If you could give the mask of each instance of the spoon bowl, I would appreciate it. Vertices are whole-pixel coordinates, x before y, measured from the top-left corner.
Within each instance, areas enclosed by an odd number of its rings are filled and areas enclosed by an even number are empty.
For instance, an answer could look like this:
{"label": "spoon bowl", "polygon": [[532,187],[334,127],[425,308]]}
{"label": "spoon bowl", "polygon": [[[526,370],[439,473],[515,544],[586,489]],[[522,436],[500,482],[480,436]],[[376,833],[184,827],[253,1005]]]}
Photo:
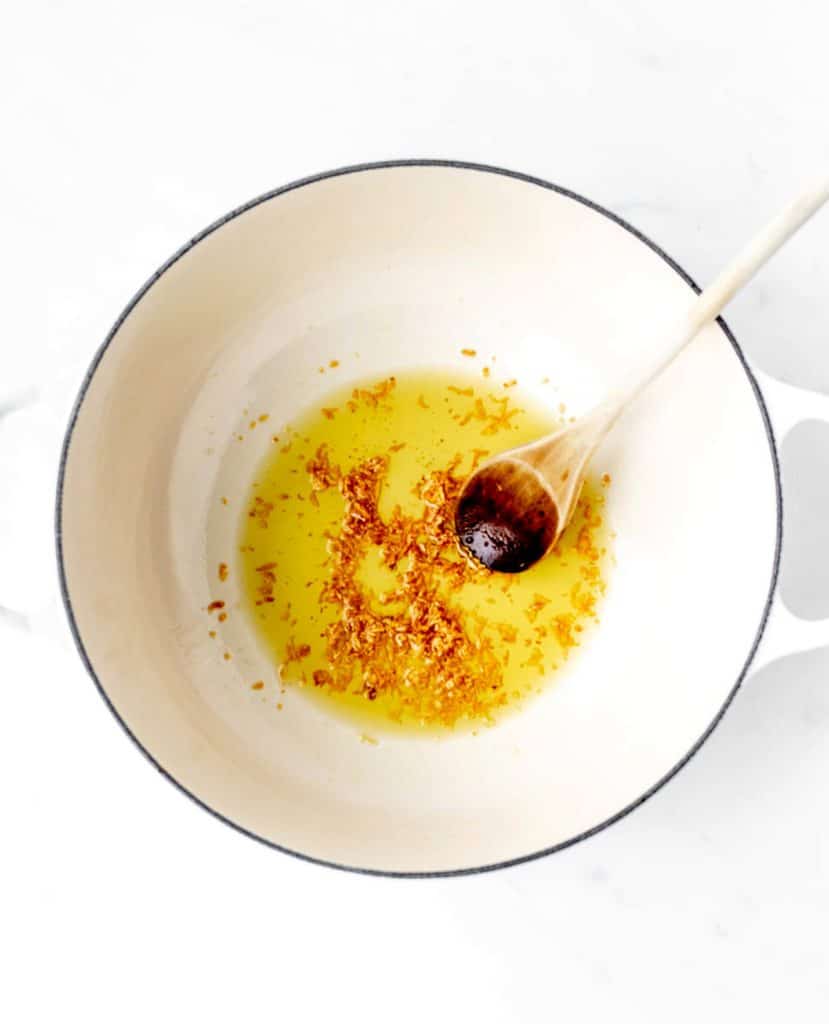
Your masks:
{"label": "spoon bowl", "polygon": [[503,457],[483,467],[468,480],[457,502],[455,513],[455,526],[461,542],[470,554],[490,570],[510,573],[521,572],[544,556],[558,537],[559,512],[555,497],[546,482],[532,466],[517,457]]}
{"label": "spoon bowl", "polygon": [[523,572],[542,558],[553,548],[571,520],[582,488],[589,460],[618,415],[618,403],[605,403],[586,417],[538,441],[507,451],[483,464],[467,480],[456,504],[455,525],[460,543],[470,554],[490,570],[507,573]]}

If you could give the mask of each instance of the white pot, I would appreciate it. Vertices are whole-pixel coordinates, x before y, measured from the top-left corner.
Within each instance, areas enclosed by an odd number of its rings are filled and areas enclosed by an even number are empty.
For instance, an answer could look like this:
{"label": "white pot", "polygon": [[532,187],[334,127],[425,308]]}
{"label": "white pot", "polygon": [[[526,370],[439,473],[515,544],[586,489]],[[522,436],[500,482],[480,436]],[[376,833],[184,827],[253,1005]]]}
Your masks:
{"label": "white pot", "polygon": [[142,289],[121,316],[93,362],[70,423],[59,484],[58,551],[66,606],[82,657],[112,710],[149,758],[191,797],[237,828],[282,849],[338,866],[392,873],[452,873],[509,864],[561,848],[600,829],[643,801],[678,770],[711,732],[752,665],[829,641],[829,624],[796,621],[775,598],[782,532],[782,504],[775,439],[801,417],[827,417],[829,402],[753,374],[724,324],[712,325],[622,419],[597,460],[615,479],[608,496],[617,557],[599,626],[562,676],[522,712],[475,736],[384,736],[378,745],[362,744],[355,729],[289,690],[281,713],[250,690],[250,681],[273,671],[240,613],[229,616],[222,647],[209,638],[206,612],[217,564],[235,550],[240,500],[271,431],[251,432],[243,445],[232,439],[245,410],[269,412],[274,426],[314,400],[333,382],[316,368],[339,358],[337,383],[414,366],[462,364],[462,346],[497,355],[499,370],[530,388],[548,374],[573,412],[584,412],[659,344],[660,326],[691,300],[694,284],[663,252],[613,215],[546,183],[494,169],[441,162],[408,162],[346,169],[283,188],[231,213],[178,252]]}

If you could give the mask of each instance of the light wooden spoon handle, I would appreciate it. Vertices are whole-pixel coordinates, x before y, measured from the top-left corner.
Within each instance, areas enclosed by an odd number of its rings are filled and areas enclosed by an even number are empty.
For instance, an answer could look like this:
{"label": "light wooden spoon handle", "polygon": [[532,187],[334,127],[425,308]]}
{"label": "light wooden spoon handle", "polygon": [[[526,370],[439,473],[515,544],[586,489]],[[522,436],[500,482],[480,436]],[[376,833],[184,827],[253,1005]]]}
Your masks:
{"label": "light wooden spoon handle", "polygon": [[701,292],[696,301],[677,327],[675,336],[668,339],[668,344],[654,364],[614,404],[619,412],[672,363],[704,326],[716,318],[732,298],[803,224],[829,200],[829,178],[825,178],[806,190],[783,210],[752,239],[725,269]]}
{"label": "light wooden spoon handle", "polygon": [[697,298],[675,327],[659,333],[667,342],[645,373],[637,373],[631,386],[613,394],[584,417],[532,443],[511,450],[486,463],[473,473],[458,497],[455,512],[455,526],[461,545],[492,571],[521,572],[545,556],[570,522],[591,456],[623,410],[656,376],[663,372],[705,325],[714,320],[734,295],[829,198],[829,178],[806,191],[766,226]]}

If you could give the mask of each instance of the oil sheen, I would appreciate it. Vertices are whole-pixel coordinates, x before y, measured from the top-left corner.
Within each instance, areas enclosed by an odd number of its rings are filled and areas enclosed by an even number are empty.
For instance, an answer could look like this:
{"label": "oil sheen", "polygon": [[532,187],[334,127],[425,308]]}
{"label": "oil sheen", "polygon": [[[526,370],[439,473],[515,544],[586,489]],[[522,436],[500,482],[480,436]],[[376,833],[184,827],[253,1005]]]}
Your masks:
{"label": "oil sheen", "polygon": [[[309,470],[320,452],[341,475],[380,455],[388,460],[376,511],[386,522],[396,513],[417,517],[424,507],[417,487],[430,472],[451,467],[463,479],[480,461],[553,430],[563,422],[562,410],[551,388],[549,404],[525,393],[514,381],[501,381],[479,372],[401,372],[390,378],[373,378],[334,389],[290,424],[267,423],[273,434],[269,452],[259,467],[244,504],[235,569],[240,574],[244,608],[272,662],[273,676],[264,683],[275,706],[283,689],[296,686],[328,713],[344,716],[368,736],[394,729],[423,732],[490,725],[502,715],[520,707],[554,679],[567,659],[575,656],[597,622],[609,564],[611,536],[606,514],[609,477],[596,475],[587,479],[574,519],[552,553],[523,573],[511,576],[482,571],[446,597],[461,619],[485,634],[501,677],[499,701],[471,715],[456,707],[450,714],[424,715],[382,691],[370,696],[357,672],[344,693],[320,684],[331,670],[326,637],[341,611],[322,598],[332,565],[331,542],[341,527],[346,502],[338,485],[315,489]],[[405,561],[393,571],[383,563],[382,550],[369,548],[358,569],[364,589],[380,595],[395,585],[395,574],[405,570]],[[327,371],[334,384],[337,372]]]}

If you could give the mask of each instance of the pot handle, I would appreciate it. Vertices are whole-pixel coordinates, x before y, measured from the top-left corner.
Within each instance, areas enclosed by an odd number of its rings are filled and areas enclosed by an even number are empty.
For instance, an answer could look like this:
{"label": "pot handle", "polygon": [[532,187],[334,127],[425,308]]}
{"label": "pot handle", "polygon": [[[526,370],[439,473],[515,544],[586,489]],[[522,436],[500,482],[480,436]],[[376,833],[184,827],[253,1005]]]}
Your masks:
{"label": "pot handle", "polygon": [[[16,391],[0,398],[0,441],[3,441],[3,432],[4,420],[11,415],[34,404],[37,400],[37,392],[33,389]],[[0,627],[9,626],[27,631],[31,626],[29,616],[18,609],[9,606],[0,599]]]}
{"label": "pot handle", "polygon": [[[794,615],[784,604],[779,593],[775,593],[765,631],[752,667],[756,671],[782,656],[810,651],[829,644],[829,619],[807,620]],[[758,371],[752,371],[768,406],[778,448],[784,437],[801,421],[817,420],[829,423],[829,395],[789,385]]]}

